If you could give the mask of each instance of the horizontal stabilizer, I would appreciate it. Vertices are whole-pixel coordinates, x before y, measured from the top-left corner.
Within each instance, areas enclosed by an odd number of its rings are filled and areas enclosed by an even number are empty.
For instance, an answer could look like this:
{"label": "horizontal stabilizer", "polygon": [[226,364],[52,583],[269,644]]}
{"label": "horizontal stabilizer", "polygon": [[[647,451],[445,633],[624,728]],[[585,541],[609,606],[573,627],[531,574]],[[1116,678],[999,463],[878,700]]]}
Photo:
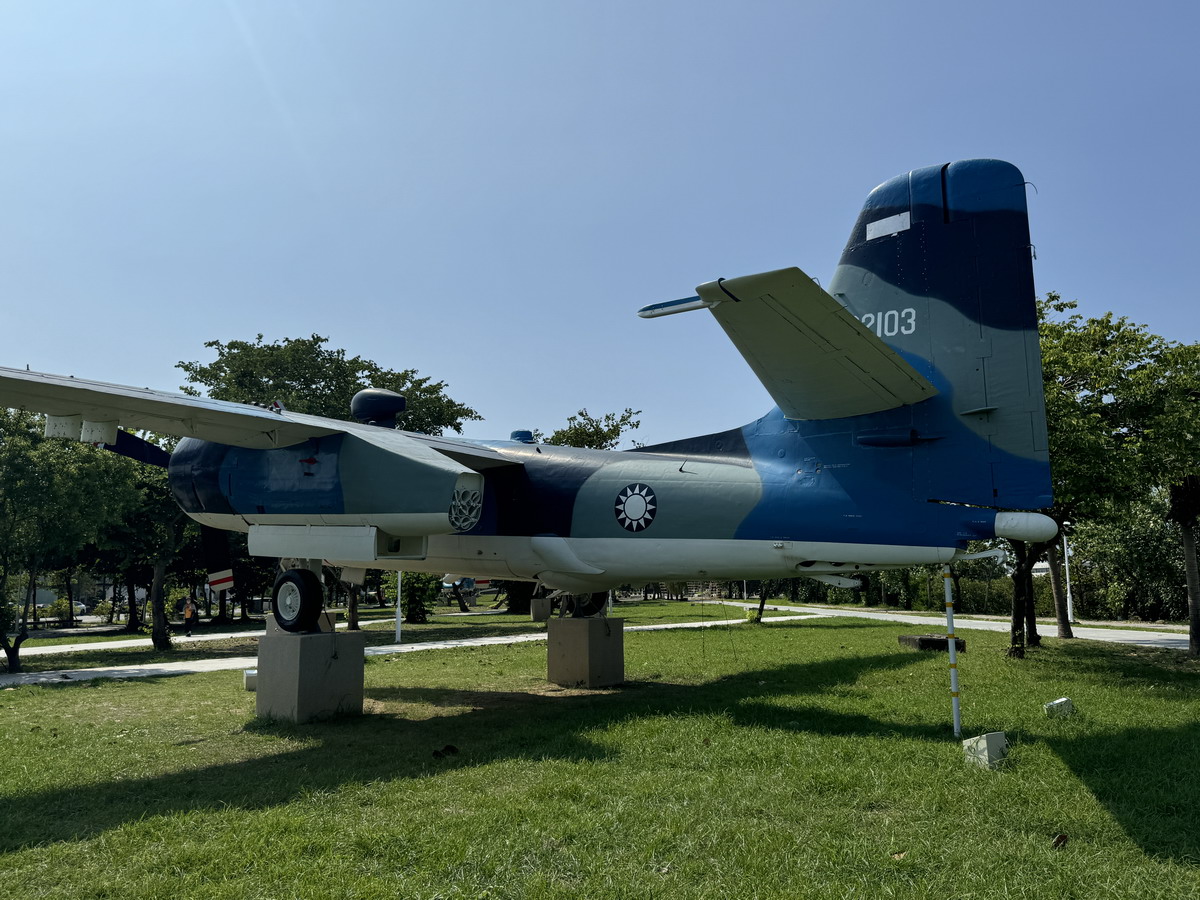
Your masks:
{"label": "horizontal stabilizer", "polygon": [[709,283],[697,287],[700,301],[711,311],[787,418],[804,420],[838,418],[868,414],[919,402],[938,393],[933,385],[799,268],[786,269]]}

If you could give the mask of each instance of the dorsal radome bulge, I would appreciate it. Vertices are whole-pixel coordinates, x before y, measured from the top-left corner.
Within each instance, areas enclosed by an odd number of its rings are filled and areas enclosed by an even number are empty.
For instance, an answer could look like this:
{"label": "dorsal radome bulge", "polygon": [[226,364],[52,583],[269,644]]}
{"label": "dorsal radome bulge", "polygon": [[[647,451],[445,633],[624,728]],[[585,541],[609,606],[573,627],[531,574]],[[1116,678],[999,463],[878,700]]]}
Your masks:
{"label": "dorsal radome bulge", "polygon": [[397,416],[406,409],[406,398],[393,391],[377,388],[368,388],[357,392],[351,400],[350,411],[353,418],[360,423],[393,429],[397,427]]}

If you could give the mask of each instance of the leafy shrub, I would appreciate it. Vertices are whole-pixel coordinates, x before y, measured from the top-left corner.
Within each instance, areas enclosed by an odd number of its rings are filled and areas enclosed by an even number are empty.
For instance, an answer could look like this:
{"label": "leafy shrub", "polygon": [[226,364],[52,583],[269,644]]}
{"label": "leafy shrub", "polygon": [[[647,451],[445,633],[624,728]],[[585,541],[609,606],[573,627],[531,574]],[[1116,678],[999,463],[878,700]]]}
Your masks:
{"label": "leafy shrub", "polygon": [[429,614],[434,608],[441,594],[441,577],[420,573],[404,572],[400,579],[400,597],[406,622],[410,624],[421,624],[427,622]]}

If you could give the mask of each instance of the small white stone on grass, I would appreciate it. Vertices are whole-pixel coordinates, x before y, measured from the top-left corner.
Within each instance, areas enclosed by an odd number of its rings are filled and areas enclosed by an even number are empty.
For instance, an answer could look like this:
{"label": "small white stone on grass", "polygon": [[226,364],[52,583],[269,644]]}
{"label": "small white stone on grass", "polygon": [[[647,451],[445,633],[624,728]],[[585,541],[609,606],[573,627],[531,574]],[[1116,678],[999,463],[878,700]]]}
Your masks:
{"label": "small white stone on grass", "polygon": [[989,768],[994,768],[1006,757],[1008,748],[1005,732],[991,732],[963,741],[963,745],[965,757],[968,762]]}
{"label": "small white stone on grass", "polygon": [[1068,697],[1063,697],[1044,704],[1044,709],[1048,717],[1068,717],[1074,713],[1074,707],[1072,702]]}

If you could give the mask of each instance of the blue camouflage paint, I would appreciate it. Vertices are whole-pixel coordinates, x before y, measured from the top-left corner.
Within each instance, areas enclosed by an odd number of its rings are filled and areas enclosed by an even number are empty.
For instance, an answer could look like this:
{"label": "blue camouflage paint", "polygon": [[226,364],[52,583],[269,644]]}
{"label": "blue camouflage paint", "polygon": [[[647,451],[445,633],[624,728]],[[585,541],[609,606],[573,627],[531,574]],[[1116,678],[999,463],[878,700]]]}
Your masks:
{"label": "blue camouflage paint", "polygon": [[[1051,505],[1024,180],[1015,166],[994,160],[970,160],[913,171],[883,183],[868,196],[828,290],[938,389],[939,394],[910,406],[855,417],[810,421],[788,421],[777,408],[742,428],[622,453],[510,442],[469,442],[495,451],[513,464],[484,468],[483,514],[467,535],[618,537],[633,540],[726,538],[945,547],[992,536],[996,509],[1037,510]],[[193,440],[183,440],[171,460],[171,485],[181,506],[189,512],[296,515],[387,512],[411,486],[392,477],[388,458],[338,435],[279,450],[245,450]],[[641,500],[624,507],[631,490],[654,498],[652,515],[642,514]],[[651,306],[651,310],[689,303],[694,297]]]}
{"label": "blue camouflage paint", "polygon": [[202,513],[296,515],[342,514],[345,510],[339,460],[340,452],[346,436],[339,434],[276,450],[251,450],[192,439],[183,439],[172,455],[169,469],[170,485],[177,501],[186,512]]}

